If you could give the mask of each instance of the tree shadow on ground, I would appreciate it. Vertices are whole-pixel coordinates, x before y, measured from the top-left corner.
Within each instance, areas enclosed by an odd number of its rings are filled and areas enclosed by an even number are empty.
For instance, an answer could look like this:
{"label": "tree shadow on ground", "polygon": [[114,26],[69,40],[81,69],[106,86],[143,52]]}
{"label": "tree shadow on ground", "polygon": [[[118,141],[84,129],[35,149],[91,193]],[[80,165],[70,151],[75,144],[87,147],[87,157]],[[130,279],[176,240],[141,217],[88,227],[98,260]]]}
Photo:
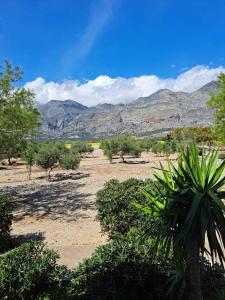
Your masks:
{"label": "tree shadow on ground", "polygon": [[42,241],[46,238],[44,237],[42,232],[34,232],[36,233],[31,233],[15,235],[12,235],[12,240],[14,245],[20,245],[27,242],[36,241]]}
{"label": "tree shadow on ground", "polygon": [[149,160],[140,160],[142,161],[138,160],[140,161],[125,161],[126,164],[146,164],[150,162]]}
{"label": "tree shadow on ground", "polygon": [[94,210],[95,206],[94,200],[90,199],[91,193],[82,193],[77,190],[84,185],[84,184],[71,180],[64,181],[50,182],[46,182],[46,184],[35,184],[35,183],[23,186],[11,187],[6,188],[4,192],[9,194],[13,197],[14,203],[14,220],[18,221],[22,219],[26,216],[31,216],[36,219],[41,219],[45,217],[48,217],[55,220],[74,221],[80,218],[87,218],[90,216],[84,211],[89,210]]}

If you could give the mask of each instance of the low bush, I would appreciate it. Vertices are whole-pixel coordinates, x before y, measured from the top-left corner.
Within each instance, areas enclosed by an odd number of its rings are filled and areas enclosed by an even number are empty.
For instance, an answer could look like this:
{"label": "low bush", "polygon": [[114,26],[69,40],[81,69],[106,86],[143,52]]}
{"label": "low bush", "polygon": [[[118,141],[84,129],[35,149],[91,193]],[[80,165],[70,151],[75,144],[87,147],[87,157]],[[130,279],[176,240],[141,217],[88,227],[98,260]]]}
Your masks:
{"label": "low bush", "polygon": [[46,249],[43,243],[37,242],[32,242],[30,243],[26,243],[21,246],[16,248],[1,256],[0,257],[0,299],[21,299],[25,300],[36,299],[41,295],[49,293],[57,294],[68,284],[68,280],[70,280],[69,273],[64,267],[60,267],[55,264],[58,257],[56,252]]}
{"label": "low bush", "polygon": [[0,196],[0,252],[7,250],[10,245],[10,234],[13,216],[12,211],[12,201],[10,197],[6,195],[2,195],[4,196]]}
{"label": "low bush", "polygon": [[104,184],[104,188],[97,193],[96,203],[97,211],[97,218],[101,225],[102,231],[106,233],[111,237],[116,234],[123,234],[128,233],[131,228],[136,227],[140,227],[149,223],[149,217],[143,212],[135,207],[132,202],[136,202],[140,204],[146,204],[146,200],[143,194],[142,189],[155,189],[155,186],[151,180],[144,180],[134,179],[129,179],[123,182],[113,179]]}
{"label": "low bush", "polygon": [[150,249],[148,245],[139,243],[131,240],[131,241],[112,242],[106,245],[101,246],[97,248],[89,259],[84,260],[74,272],[71,287],[71,294],[74,298],[72,299],[97,300],[122,300],[137,300],[148,299],[161,300],[166,299],[166,294],[164,289],[167,282],[168,276],[166,270],[153,261],[150,255],[149,256]]}

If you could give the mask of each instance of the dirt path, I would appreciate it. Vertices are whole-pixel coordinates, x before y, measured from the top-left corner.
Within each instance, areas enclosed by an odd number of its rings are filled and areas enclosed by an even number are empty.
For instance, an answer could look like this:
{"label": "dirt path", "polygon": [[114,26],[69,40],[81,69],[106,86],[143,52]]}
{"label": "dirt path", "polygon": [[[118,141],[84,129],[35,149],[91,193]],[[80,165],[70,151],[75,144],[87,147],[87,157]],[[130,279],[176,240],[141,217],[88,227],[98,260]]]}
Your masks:
{"label": "dirt path", "polygon": [[43,178],[44,172],[35,167],[32,179],[28,182],[26,168],[22,165],[0,170],[0,193],[9,193],[13,196],[14,204],[14,218],[12,234],[21,241],[33,239],[38,240],[43,240],[47,243],[49,247],[58,251],[60,255],[60,263],[65,264],[70,267],[75,267],[84,258],[89,257],[94,249],[107,241],[106,237],[101,235],[99,223],[95,219],[96,214],[95,207],[95,200],[96,192],[103,187],[104,183],[113,178],[120,180],[124,180],[132,177],[141,178],[148,178],[152,176],[151,167],[156,166],[158,161],[165,161],[165,158],[155,156],[150,153],[144,153],[141,158],[135,158],[129,159],[129,163],[123,164],[117,160],[111,165],[102,154],[101,150],[96,149],[92,157],[82,159],[79,169],[73,173],[60,170],[56,170],[52,173],[55,175],[64,173],[66,175],[73,178],[50,182]]}

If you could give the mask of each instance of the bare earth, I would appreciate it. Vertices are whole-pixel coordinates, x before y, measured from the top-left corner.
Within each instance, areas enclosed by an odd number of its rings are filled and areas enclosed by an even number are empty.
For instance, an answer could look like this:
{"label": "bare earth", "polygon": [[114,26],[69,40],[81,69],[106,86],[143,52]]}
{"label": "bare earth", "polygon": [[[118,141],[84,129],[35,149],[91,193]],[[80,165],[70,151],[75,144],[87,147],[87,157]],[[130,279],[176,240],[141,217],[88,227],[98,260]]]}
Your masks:
{"label": "bare earth", "polygon": [[[60,256],[59,263],[64,264],[70,267],[76,267],[81,260],[90,256],[92,252],[97,246],[107,242],[107,237],[100,234],[100,225],[95,219],[96,214],[95,205],[96,192],[103,187],[104,183],[113,178],[120,180],[125,180],[132,177],[145,179],[146,178],[152,177],[152,167],[157,166],[159,161],[165,162],[165,158],[148,153],[143,153],[140,158],[130,158],[126,160],[130,163],[122,164],[119,160],[115,160],[111,165],[99,149],[95,149],[93,156],[82,159],[79,169],[72,173],[57,169],[53,173],[55,181],[49,182],[43,176],[45,175],[44,171],[37,168],[34,168],[31,180],[28,180],[26,167],[22,164],[11,167],[0,167],[0,193],[9,193],[13,196],[14,204],[14,218],[12,235],[20,241],[25,241],[33,239],[38,240],[44,240],[50,248],[57,250]],[[65,175],[64,178],[58,178],[57,175]]]}

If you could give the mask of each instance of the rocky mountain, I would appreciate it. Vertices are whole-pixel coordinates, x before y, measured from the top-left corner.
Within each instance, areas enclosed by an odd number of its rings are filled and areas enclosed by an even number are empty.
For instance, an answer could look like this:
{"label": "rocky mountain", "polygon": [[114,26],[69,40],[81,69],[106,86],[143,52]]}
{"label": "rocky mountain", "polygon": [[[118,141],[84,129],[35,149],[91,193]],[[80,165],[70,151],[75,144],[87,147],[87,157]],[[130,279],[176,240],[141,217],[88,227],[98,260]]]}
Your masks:
{"label": "rocky mountain", "polygon": [[53,100],[44,105],[40,106],[42,118],[42,129],[46,132],[49,137],[56,137],[73,138],[78,136],[82,138],[100,138],[125,133],[143,136],[143,135],[164,134],[174,128],[181,127],[185,127],[208,126],[212,124],[212,112],[207,106],[207,102],[211,93],[215,93],[219,91],[219,87],[217,82],[214,81],[191,93],[179,92],[174,92],[167,89],[160,90],[153,94],[147,97],[141,97],[126,105],[100,104],[96,106],[88,108],[72,100],[60,101]]}
{"label": "rocky mountain", "polygon": [[87,109],[89,109],[87,107],[75,101],[71,100],[63,100],[65,101],[57,100],[52,100],[47,103],[42,105],[38,107],[41,114],[41,116],[42,130],[46,131],[57,130],[62,130],[67,127],[72,120],[77,116],[82,113]]}

